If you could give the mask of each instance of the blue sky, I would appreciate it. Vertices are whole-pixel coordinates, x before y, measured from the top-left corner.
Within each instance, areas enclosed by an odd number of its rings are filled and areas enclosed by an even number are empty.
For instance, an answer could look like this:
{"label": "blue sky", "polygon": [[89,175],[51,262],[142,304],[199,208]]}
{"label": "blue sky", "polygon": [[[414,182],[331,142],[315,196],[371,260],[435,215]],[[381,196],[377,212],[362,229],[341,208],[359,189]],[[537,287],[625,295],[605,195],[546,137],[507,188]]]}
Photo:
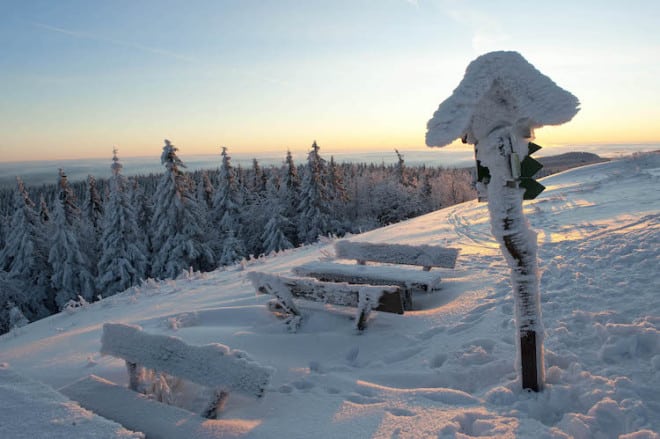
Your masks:
{"label": "blue sky", "polygon": [[582,110],[569,125],[539,130],[537,139],[548,144],[587,143],[660,142],[660,29],[660,7],[656,1],[555,1],[551,2],[426,0],[278,1],[22,1],[2,0],[0,19],[0,97],[0,161],[95,157],[109,157],[116,143],[124,156],[158,155],[164,138],[169,138],[188,154],[217,152],[220,144],[241,152],[304,150],[316,139],[325,151],[423,149],[425,124],[439,104],[458,84],[468,63],[478,55],[493,50],[517,50],[537,68],[582,100]]}

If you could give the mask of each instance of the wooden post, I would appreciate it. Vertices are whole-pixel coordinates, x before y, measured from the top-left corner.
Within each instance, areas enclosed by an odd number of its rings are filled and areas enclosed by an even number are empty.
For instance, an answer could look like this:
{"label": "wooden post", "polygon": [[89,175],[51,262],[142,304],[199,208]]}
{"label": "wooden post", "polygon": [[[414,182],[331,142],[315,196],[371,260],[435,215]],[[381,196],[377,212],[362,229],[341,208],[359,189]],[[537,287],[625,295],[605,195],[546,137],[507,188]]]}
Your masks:
{"label": "wooden post", "polygon": [[[511,278],[516,312],[515,316],[520,344],[520,360],[522,387],[534,391],[540,391],[543,387],[543,378],[542,333],[537,333],[537,329],[542,331],[539,291],[538,265],[536,250],[536,233],[531,230],[524,216],[522,203],[524,190],[520,189],[518,184],[506,170],[509,170],[510,157],[507,153],[486,156],[492,161],[488,163],[492,178],[487,187],[489,208],[493,233],[499,243],[503,253],[511,270]],[[502,129],[489,135],[485,146],[500,151],[506,151],[517,139],[506,129]]]}
{"label": "wooden post", "polygon": [[537,356],[536,331],[521,331],[520,336],[521,362],[522,374],[522,385],[523,389],[529,389],[535,392],[542,390],[541,383],[538,377],[537,371],[538,369]]}
{"label": "wooden post", "polygon": [[[529,287],[530,282],[538,283],[536,255],[518,247],[516,238],[520,239],[519,234],[504,235],[505,247],[517,265],[512,267],[514,295],[518,312],[518,326],[520,341],[520,354],[522,382],[523,389],[529,389],[536,392],[542,390],[543,384],[542,373],[543,367],[542,358],[537,358],[539,353],[539,346],[537,346],[537,335],[535,329],[538,325],[538,303]],[[523,282],[519,279],[528,279]],[[530,286],[537,289],[536,285]],[[541,376],[539,376],[539,370],[541,370]],[[511,224],[511,220],[506,224]]]}

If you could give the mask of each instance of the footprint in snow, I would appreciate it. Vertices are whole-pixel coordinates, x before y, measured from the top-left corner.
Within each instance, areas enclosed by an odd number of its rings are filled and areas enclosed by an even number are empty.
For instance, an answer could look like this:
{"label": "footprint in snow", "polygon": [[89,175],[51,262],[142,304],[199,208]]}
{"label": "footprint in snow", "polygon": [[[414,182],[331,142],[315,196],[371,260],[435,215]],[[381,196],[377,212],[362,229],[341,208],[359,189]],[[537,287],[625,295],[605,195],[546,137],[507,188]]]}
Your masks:
{"label": "footprint in snow", "polygon": [[408,417],[416,416],[416,413],[409,410],[398,408],[387,408],[384,410],[395,416]]}
{"label": "footprint in snow", "polygon": [[296,389],[301,390],[309,390],[316,386],[313,382],[306,380],[297,380],[299,381],[294,381],[292,384]]}
{"label": "footprint in snow", "polygon": [[421,347],[412,347],[407,349],[387,355],[382,359],[386,364],[390,364],[401,361],[405,360],[412,357],[422,351],[424,349]]}
{"label": "footprint in snow", "polygon": [[430,363],[430,367],[434,369],[442,367],[448,357],[448,355],[444,353],[440,353],[436,355],[431,359]]}
{"label": "footprint in snow", "polygon": [[357,394],[347,395],[346,400],[355,404],[362,405],[368,405],[381,403],[385,402],[385,401],[375,397],[371,397]]}
{"label": "footprint in snow", "polygon": [[432,328],[421,333],[416,336],[421,340],[427,340],[433,337],[446,331],[446,327],[442,326]]}
{"label": "footprint in snow", "polygon": [[452,328],[451,328],[446,332],[450,335],[452,335],[457,334],[466,330],[470,329],[473,325],[470,325],[463,323],[459,324],[458,324]]}

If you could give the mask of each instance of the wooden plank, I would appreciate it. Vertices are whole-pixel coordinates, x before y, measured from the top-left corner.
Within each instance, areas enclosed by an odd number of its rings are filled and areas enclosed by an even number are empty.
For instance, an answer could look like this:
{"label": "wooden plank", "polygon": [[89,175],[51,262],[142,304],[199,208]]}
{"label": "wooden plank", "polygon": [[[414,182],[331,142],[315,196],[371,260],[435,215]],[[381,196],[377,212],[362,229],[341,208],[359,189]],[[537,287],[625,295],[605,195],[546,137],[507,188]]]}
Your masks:
{"label": "wooden plank", "polygon": [[343,264],[331,262],[319,261],[304,264],[293,269],[295,275],[311,277],[328,282],[345,282],[355,284],[388,285],[396,285],[406,289],[425,292],[438,289],[441,281],[441,276],[437,273],[424,272],[408,268],[389,266],[363,266]]}
{"label": "wooden plank", "polygon": [[404,314],[403,301],[403,295],[400,287],[396,286],[383,285],[379,286],[369,285],[359,285],[344,283],[324,282],[309,278],[288,278],[285,282],[290,288],[292,295],[295,297],[313,301],[344,306],[357,307],[359,304],[359,298],[360,294],[369,294],[378,296],[377,305],[372,309],[379,311],[400,314]]}
{"label": "wooden plank", "polygon": [[410,245],[378,243],[356,242],[344,240],[338,241],[335,245],[336,257],[346,259],[354,259],[358,261],[367,261],[408,265],[415,265],[430,269],[431,267],[454,268],[459,251],[459,249],[427,245],[414,246]]}

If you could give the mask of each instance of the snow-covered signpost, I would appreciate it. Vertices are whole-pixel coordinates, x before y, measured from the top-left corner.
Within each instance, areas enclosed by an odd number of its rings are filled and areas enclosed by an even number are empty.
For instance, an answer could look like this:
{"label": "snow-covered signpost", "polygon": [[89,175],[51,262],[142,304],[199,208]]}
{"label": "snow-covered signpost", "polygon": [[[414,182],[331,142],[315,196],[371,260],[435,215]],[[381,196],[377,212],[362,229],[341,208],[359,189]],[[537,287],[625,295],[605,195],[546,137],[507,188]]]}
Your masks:
{"label": "snow-covered signpost", "polygon": [[546,125],[558,125],[571,120],[578,110],[579,103],[576,97],[559,87],[549,78],[541,73],[516,52],[492,52],[479,57],[468,66],[463,79],[452,95],[443,102],[428,123],[426,142],[428,146],[444,146],[459,138],[474,145],[476,158],[481,177],[477,187],[481,198],[487,196],[492,230],[511,269],[519,344],[521,379],[523,388],[538,391],[543,388],[543,329],[541,319],[536,234],[530,227],[523,214],[522,201],[537,195],[543,188],[530,179],[521,179],[521,162],[537,147],[531,143],[534,129]]}

